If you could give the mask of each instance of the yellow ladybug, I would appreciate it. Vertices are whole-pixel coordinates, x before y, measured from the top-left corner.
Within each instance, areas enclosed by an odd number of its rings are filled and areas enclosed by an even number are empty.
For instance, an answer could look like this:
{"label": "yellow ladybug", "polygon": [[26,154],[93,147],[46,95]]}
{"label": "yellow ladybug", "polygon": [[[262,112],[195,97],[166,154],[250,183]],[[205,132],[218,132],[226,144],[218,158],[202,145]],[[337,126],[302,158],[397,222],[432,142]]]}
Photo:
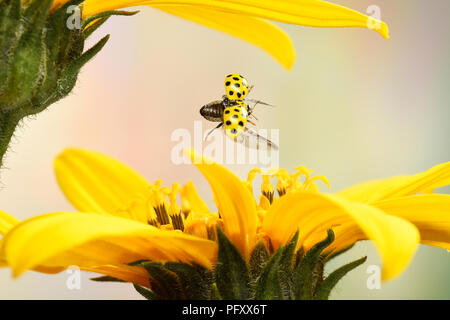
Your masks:
{"label": "yellow ladybug", "polygon": [[241,75],[237,74],[230,74],[226,76],[225,81],[225,85],[226,95],[229,100],[240,100],[245,98],[249,92],[249,88],[247,80]]}
{"label": "yellow ladybug", "polygon": [[223,121],[227,135],[234,140],[238,136],[245,130],[247,122],[248,113],[250,109],[246,103],[240,100],[236,100],[232,105],[226,107],[223,112]]}
{"label": "yellow ladybug", "polygon": [[[257,104],[272,106],[259,100],[245,98],[254,86],[249,86],[247,81],[242,75],[236,74],[226,75],[225,82],[226,95],[220,100],[213,101],[205,105],[200,109],[200,113],[207,121],[218,122],[218,125],[214,128],[205,136],[205,141],[214,130],[221,128],[225,129],[227,136],[235,141],[244,145],[249,148],[254,148],[279,149],[276,145],[269,140],[261,136],[253,130],[247,127],[247,123],[255,125],[252,121],[248,119],[251,115],[256,120],[252,113]],[[248,103],[254,103],[254,107],[250,107]]]}

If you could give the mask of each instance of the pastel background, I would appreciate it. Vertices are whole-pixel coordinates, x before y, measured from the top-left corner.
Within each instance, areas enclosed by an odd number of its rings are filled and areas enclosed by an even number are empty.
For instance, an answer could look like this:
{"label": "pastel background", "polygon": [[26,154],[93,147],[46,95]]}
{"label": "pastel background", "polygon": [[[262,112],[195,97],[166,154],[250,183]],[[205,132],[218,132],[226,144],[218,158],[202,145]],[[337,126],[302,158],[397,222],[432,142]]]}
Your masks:
{"label": "pastel background", "polygon": [[[151,181],[161,178],[168,184],[193,180],[212,208],[212,195],[206,182],[192,165],[175,166],[171,161],[170,152],[174,145],[169,138],[172,131],[178,128],[193,130],[193,121],[201,119],[198,110],[202,105],[223,95],[223,76],[233,72],[243,74],[255,88],[251,96],[276,104],[277,108],[258,108],[257,113],[260,128],[280,128],[280,165],[290,170],[301,163],[330,178],[332,192],[358,182],[400,174],[412,174],[450,160],[450,93],[449,89],[450,73],[450,2],[446,0],[421,1],[417,0],[341,0],[336,2],[364,13],[370,4],[381,7],[382,19],[390,25],[391,39],[384,39],[374,32],[363,29],[320,29],[280,24],[293,40],[297,53],[297,59],[293,70],[288,72],[262,51],[237,39],[149,8],[143,8],[139,15],[129,18],[121,17],[113,18],[97,32],[96,39],[109,32],[112,36],[105,49],[83,69],[76,88],[71,95],[34,119],[27,119],[18,131],[6,159],[6,169],[1,170],[0,204],[2,209],[22,219],[46,212],[74,210],[58,189],[52,167],[53,158],[64,148],[73,146],[97,150],[117,158],[131,166]],[[330,267],[368,254],[368,261],[341,281],[331,298],[340,299],[450,299],[450,254],[445,250],[421,246],[407,270],[398,278],[382,285],[381,290],[370,290],[366,288],[367,266],[381,263],[371,242],[362,242]],[[130,284],[101,284],[88,281],[94,274],[83,274],[81,290],[68,290],[65,283],[69,275],[65,272],[55,276],[30,272],[15,281],[11,277],[10,270],[0,269],[0,299],[140,299]],[[243,178],[251,167],[246,165],[235,165],[229,167]],[[204,121],[204,128],[213,126]],[[438,191],[449,193],[449,188]]]}

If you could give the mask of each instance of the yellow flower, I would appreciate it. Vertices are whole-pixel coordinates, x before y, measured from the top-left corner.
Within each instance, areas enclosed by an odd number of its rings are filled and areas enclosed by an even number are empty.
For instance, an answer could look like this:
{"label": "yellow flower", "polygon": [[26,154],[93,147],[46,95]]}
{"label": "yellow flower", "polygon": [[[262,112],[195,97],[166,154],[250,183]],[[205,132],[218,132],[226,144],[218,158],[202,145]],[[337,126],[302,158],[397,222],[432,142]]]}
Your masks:
{"label": "yellow flower", "polygon": [[[281,29],[267,20],[271,20],[285,23],[316,27],[360,27],[373,29],[386,38],[390,37],[387,25],[383,22],[350,9],[324,1],[318,0],[221,0],[214,1],[202,0],[173,0],[169,1],[163,0],[132,1],[128,0],[85,0],[83,10],[83,16],[88,17],[104,12],[133,6],[146,5],[168,13],[229,34],[248,42],[261,48],[271,55],[287,69],[291,68],[295,59],[295,52],[289,36]],[[55,0],[53,6],[55,8],[67,2],[67,0]]]}
{"label": "yellow flower", "polygon": [[[318,179],[328,184],[328,180],[321,176],[311,177],[311,170],[299,166],[296,173],[290,174],[284,169],[273,169],[266,173],[256,170],[250,172],[248,181],[243,181],[224,167],[191,151],[186,153],[210,184],[219,213],[211,212],[190,181],[182,189],[178,183],[171,188],[162,186],[162,180],[152,185],[133,170],[118,161],[98,153],[77,149],[67,149],[55,161],[56,179],[67,198],[80,212],[60,212],[45,214],[20,222],[9,214],[0,211],[0,234],[5,235],[0,243],[0,266],[10,266],[17,277],[29,269],[49,273],[56,273],[71,265],[149,287],[149,276],[142,267],[128,265],[137,260],[194,262],[211,269],[217,262],[217,236],[215,228],[218,224],[247,262],[256,244],[262,241],[274,252],[278,247],[286,245],[296,232],[300,230],[298,245],[307,252],[311,247],[326,237],[328,228],[335,232],[335,241],[327,248],[328,252],[337,252],[361,240],[369,239],[373,241],[383,261],[383,280],[392,279],[403,271],[412,258],[419,243],[450,249],[450,195],[420,193],[450,184],[450,162],[436,166],[422,173],[409,176],[401,176],[357,185],[335,194],[318,193],[315,183]],[[262,194],[258,205],[252,193],[252,181],[257,173],[263,174]],[[269,175],[278,178],[278,196],[266,192],[272,189]],[[306,176],[303,182],[298,181],[300,175]],[[181,206],[176,202],[179,194]]]}

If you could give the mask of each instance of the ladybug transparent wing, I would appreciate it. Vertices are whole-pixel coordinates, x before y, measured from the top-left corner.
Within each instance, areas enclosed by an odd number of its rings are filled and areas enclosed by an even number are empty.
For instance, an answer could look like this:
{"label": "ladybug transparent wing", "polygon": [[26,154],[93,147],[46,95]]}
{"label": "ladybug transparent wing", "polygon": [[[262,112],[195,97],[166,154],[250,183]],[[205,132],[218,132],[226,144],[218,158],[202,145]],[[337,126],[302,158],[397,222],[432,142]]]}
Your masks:
{"label": "ladybug transparent wing", "polygon": [[239,136],[235,138],[235,141],[244,145],[248,148],[252,149],[263,150],[278,150],[278,146],[269,140],[260,135],[251,129],[247,128],[245,128],[245,129]]}
{"label": "ladybug transparent wing", "polygon": [[267,103],[260,100],[254,99],[246,98],[242,100],[246,101],[244,102],[251,103],[255,103],[255,104],[252,109],[258,104],[259,104],[267,106],[275,107],[276,106]]}

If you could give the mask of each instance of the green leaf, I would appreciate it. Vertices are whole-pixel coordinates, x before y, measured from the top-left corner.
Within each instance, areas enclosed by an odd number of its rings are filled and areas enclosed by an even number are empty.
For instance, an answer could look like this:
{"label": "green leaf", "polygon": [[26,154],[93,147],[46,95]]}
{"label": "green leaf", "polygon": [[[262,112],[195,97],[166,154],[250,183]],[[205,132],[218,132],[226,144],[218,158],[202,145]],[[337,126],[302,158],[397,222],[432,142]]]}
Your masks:
{"label": "green leaf", "polygon": [[362,264],[366,261],[367,257],[362,257],[361,259],[354,261],[339,268],[333,272],[320,284],[315,293],[314,299],[319,300],[327,300],[329,297],[331,291],[340,280],[350,271]]}
{"label": "green leaf", "polygon": [[144,297],[149,300],[161,300],[161,297],[160,297],[152,291],[146,288],[136,284],[133,284],[134,287],[136,291],[142,295]]}
{"label": "green leaf", "polygon": [[230,241],[217,225],[218,247],[218,261],[215,270],[215,276],[217,287],[222,298],[228,300],[238,299],[245,300],[250,298],[250,278],[248,268],[245,261],[239,251]]}
{"label": "green leaf", "polygon": [[330,228],[327,233],[328,233],[327,238],[313,246],[304,256],[295,270],[294,279],[294,287],[295,299],[299,299],[303,300],[308,299],[312,299],[315,290],[314,286],[314,282],[313,274],[317,267],[316,265],[321,262],[320,257],[323,250],[331,244],[334,240],[334,233]]}
{"label": "green leaf", "polygon": [[182,289],[182,286],[177,276],[174,272],[167,270],[164,265],[158,262],[145,262],[141,264],[146,270],[149,274],[151,278],[150,283],[153,292],[157,294],[161,299],[174,300],[181,300],[186,298]]}

